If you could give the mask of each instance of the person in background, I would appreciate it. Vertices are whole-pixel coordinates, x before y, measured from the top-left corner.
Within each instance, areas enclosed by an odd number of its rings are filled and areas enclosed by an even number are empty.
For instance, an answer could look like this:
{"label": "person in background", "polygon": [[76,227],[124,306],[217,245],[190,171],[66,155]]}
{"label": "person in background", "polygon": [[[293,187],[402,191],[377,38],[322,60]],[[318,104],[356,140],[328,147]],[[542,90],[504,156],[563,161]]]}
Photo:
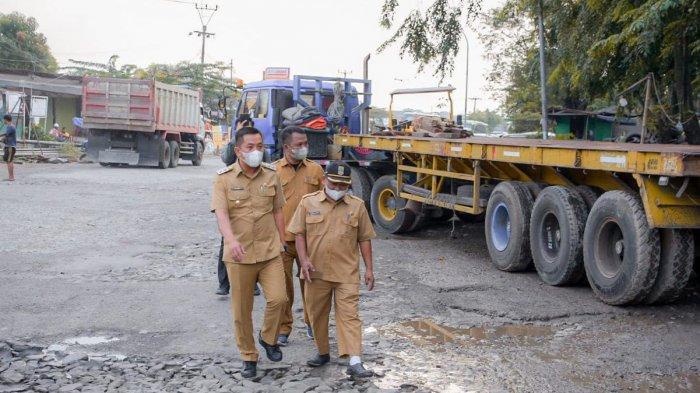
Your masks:
{"label": "person in background", "polygon": [[17,142],[16,137],[16,129],[12,122],[12,118],[9,114],[3,116],[3,121],[5,130],[4,134],[0,136],[0,140],[4,142],[5,146],[3,150],[3,161],[6,163],[8,172],[8,181],[15,181],[14,170],[14,159],[16,152],[16,146]]}
{"label": "person in background", "polygon": [[49,136],[50,134],[54,139],[58,141],[61,135],[59,128],[60,127],[58,123],[55,123],[52,128],[49,132]]}
{"label": "person in background", "polygon": [[[304,129],[294,126],[290,126],[283,129],[281,133],[284,157],[274,163],[281,181],[286,201],[283,211],[286,223],[290,221],[302,197],[307,194],[321,190],[323,186],[324,171],[320,165],[307,159],[308,151],[308,138]],[[293,314],[294,290],[293,267],[295,259],[299,274],[301,270],[295,244],[295,235],[287,231],[285,235],[285,251],[282,255],[284,264],[288,303],[282,318],[278,343],[283,346],[287,344],[293,325]],[[313,338],[313,333],[308,316],[307,309],[304,303],[304,280],[299,278],[307,337]]]}
{"label": "person in background", "polygon": [[328,329],[331,305],[334,304],[339,357],[349,357],[349,365],[346,372],[352,377],[371,377],[373,372],[364,368],[361,358],[362,346],[362,325],[358,310],[360,281],[358,248],[365,263],[364,281],[370,291],[374,288],[374,281],[371,239],[376,236],[363,200],[347,193],[351,183],[350,166],[341,161],[333,161],[326,166],[325,189],[303,197],[287,229],[295,234],[296,246],[302,269],[302,277],[307,281],[305,285],[305,305],[308,310],[318,354],[306,363],[312,367],[319,367],[330,362]]}

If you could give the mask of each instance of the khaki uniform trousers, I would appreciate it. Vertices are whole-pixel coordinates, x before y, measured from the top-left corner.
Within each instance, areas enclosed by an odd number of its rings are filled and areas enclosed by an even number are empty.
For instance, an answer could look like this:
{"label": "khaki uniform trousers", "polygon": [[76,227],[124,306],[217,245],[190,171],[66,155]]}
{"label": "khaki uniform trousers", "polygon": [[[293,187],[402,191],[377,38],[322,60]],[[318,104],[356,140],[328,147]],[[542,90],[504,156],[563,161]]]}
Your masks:
{"label": "khaki uniform trousers", "polygon": [[[288,251],[282,253],[286,286],[286,291],[288,302],[283,312],[280,329],[280,334],[290,335],[293,327],[293,314],[294,292],[294,281],[293,268],[295,260],[300,272],[300,267],[295,242],[293,241],[286,241]],[[299,277],[299,282],[301,294],[304,317],[304,321],[306,325],[310,325],[310,323],[305,302],[305,296],[304,292],[305,280]]]}
{"label": "khaki uniform trousers", "polygon": [[258,361],[258,352],[255,344],[257,337],[254,333],[252,318],[255,285],[258,281],[263,289],[266,305],[261,333],[262,338],[267,344],[276,345],[282,311],[287,302],[284,284],[284,271],[281,255],[270,260],[253,264],[245,264],[226,262],[227,271],[231,286],[231,307],[237,344],[242,360],[247,361]]}
{"label": "khaki uniform trousers", "polygon": [[359,283],[354,284],[330,282],[319,279],[315,279],[306,283],[305,288],[306,303],[314,335],[314,340],[320,355],[329,354],[329,317],[332,301],[334,303],[339,356],[360,356],[362,349],[362,323],[359,317],[358,309],[359,295]]}

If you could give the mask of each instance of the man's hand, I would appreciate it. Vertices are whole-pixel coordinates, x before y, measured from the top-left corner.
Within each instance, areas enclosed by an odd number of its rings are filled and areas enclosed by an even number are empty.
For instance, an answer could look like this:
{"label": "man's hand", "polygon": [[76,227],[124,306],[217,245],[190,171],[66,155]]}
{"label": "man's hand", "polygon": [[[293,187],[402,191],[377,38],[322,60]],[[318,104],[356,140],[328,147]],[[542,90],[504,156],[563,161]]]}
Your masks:
{"label": "man's hand", "polygon": [[314,266],[312,265],[310,261],[306,260],[307,261],[302,261],[301,265],[302,273],[302,278],[307,281],[310,282],[312,281],[311,276],[311,272],[314,272],[315,270]]}
{"label": "man's hand", "polygon": [[369,291],[372,291],[374,287],[374,281],[375,283],[374,275],[372,270],[367,270],[365,273],[365,283],[367,286]]}
{"label": "man's hand", "polygon": [[242,245],[238,242],[234,240],[230,244],[230,249],[231,249],[234,261],[238,262],[238,263],[242,262],[246,253]]}

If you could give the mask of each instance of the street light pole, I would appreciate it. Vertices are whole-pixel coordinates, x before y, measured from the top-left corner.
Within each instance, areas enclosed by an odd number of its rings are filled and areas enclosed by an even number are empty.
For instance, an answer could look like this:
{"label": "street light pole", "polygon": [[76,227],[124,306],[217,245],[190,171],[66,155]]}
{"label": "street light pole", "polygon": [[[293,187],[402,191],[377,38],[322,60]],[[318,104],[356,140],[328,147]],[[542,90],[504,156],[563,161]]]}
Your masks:
{"label": "street light pole", "polygon": [[468,109],[468,88],[469,66],[469,44],[467,36],[465,30],[462,30],[465,39],[466,45],[466,56],[465,79],[465,83],[464,114],[464,120],[466,120]]}

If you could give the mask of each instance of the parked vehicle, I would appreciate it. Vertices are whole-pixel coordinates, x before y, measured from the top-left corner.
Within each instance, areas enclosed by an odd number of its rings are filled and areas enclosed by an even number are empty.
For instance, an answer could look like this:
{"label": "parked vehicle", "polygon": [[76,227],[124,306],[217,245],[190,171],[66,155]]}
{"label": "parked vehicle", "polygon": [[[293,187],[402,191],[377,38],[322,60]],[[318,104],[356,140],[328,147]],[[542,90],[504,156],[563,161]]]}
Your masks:
{"label": "parked vehicle", "polygon": [[83,127],[89,129],[87,147],[87,155],[104,166],[121,164],[149,166],[156,166],[164,169],[176,167],[181,159],[191,161],[194,166],[201,165],[204,149],[202,136],[203,128],[201,117],[201,95],[199,91],[162,83],[152,80],[105,78],[99,77],[84,77],[83,82],[83,96],[82,105]]}

